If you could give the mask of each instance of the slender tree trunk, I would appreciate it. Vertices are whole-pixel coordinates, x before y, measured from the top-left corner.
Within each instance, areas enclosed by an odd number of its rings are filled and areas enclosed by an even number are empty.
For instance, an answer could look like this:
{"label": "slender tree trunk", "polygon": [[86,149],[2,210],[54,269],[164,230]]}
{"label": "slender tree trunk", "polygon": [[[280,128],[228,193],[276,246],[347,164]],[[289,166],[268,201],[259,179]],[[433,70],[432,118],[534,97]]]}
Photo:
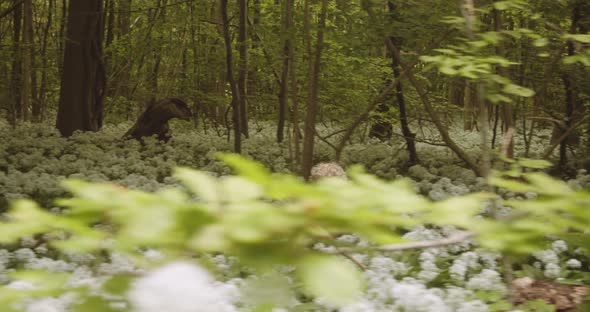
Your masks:
{"label": "slender tree trunk", "polygon": [[[310,55],[310,62],[312,62],[308,87],[308,98],[306,115],[305,120],[305,127],[302,160],[302,175],[307,181],[311,174],[311,169],[313,165],[313,158],[315,135],[315,129],[318,107],[318,88],[321,58],[321,54],[323,46],[324,28],[325,30],[326,20],[328,0],[322,0],[321,10],[319,18],[319,22],[317,34],[317,41],[315,53]],[[309,28],[309,0],[306,3],[307,23]],[[308,28],[308,40],[312,40]]]}
{"label": "slender tree trunk", "polygon": [[[504,136],[514,133],[515,127],[515,123],[513,113],[513,105],[510,103],[501,103],[502,118],[504,122],[502,128]],[[505,137],[503,141],[506,146],[501,147],[507,158],[514,158],[514,137],[512,134],[509,138]],[[494,30],[500,33],[503,29],[503,19],[502,12],[498,10],[493,10],[494,18]],[[501,43],[496,45],[496,55],[503,57],[507,54],[503,46]],[[496,71],[500,76],[508,78],[509,74],[507,68],[499,66]]]}
{"label": "slender tree trunk", "polygon": [[102,0],[86,0],[84,1],[71,1],[68,10],[67,40],[65,50],[65,58],[61,85],[59,105],[56,125],[62,135],[68,137],[76,130],[89,131],[96,131],[101,128],[103,119],[103,103],[106,84],[106,77],[102,60],[103,23],[102,18]]}
{"label": "slender tree trunk", "polygon": [[41,50],[40,57],[41,55],[42,65],[41,80],[39,92],[39,99],[38,99],[41,111],[39,117],[39,121],[42,121],[44,118],[46,106],[47,97],[46,92],[47,94],[48,59],[47,50],[49,34],[50,30],[52,26],[53,18],[53,12],[56,5],[54,0],[48,0],[47,17],[47,21],[44,29]]}
{"label": "slender tree trunk", "polygon": [[[570,128],[573,122],[573,118],[577,97],[577,92],[573,74],[566,72],[562,76],[565,94],[565,108],[564,129],[561,129],[560,134],[562,134]],[[570,29],[570,33],[575,34],[577,31],[579,19],[581,19],[579,6],[583,4],[581,2],[574,4],[572,11],[572,23]],[[559,167],[565,167],[567,160],[567,156],[568,136],[560,143],[559,156]],[[572,56],[576,54],[575,49],[574,42],[570,40],[567,43],[567,50],[568,56]]]}
{"label": "slender tree trunk", "polygon": [[[31,117],[35,122],[40,114],[40,109],[36,97],[36,75],[34,67],[34,34],[33,23],[32,0],[24,0],[24,16],[23,39],[23,69],[22,76],[23,80],[22,91],[22,116],[25,121]],[[30,110],[32,110],[32,116],[29,116]]]}
{"label": "slender tree trunk", "polygon": [[223,30],[223,34],[226,51],[226,70],[227,80],[229,81],[232,95],[232,103],[231,105],[233,114],[234,132],[234,153],[241,153],[241,129],[240,122],[241,124],[240,109],[240,95],[237,84],[234,78],[233,71],[233,57],[230,32],[229,31],[229,22],[227,12],[227,0],[220,0],[220,7]]}
{"label": "slender tree trunk", "polygon": [[247,41],[248,11],[247,0],[238,0],[239,12],[239,28],[238,41],[240,61],[239,63],[238,86],[240,94],[240,100],[239,104],[240,114],[240,125],[242,134],[246,137],[249,137],[248,120],[247,86],[248,74]]}
{"label": "slender tree trunk", "polygon": [[[400,69],[400,64],[398,59],[392,56],[392,63],[394,79],[400,81],[396,86],[396,96],[399,109],[400,118],[400,124],[401,130],[406,142],[407,148],[409,155],[409,164],[412,165],[417,164],[419,161],[416,150],[414,138],[416,136],[411,131],[409,125],[406,110],[405,100],[402,87]],[[390,13],[396,11],[395,5],[392,1],[388,1],[388,5]],[[390,39],[396,46],[398,44],[398,40],[395,37],[391,36]]]}
{"label": "slender tree trunk", "polygon": [[62,0],[61,5],[61,16],[59,30],[57,61],[58,71],[60,78],[63,74],[63,65],[65,49],[66,33],[66,24],[68,16],[67,17],[68,7],[68,0]]}
{"label": "slender tree trunk", "polygon": [[290,28],[290,19],[292,19],[292,10],[290,0],[286,0],[285,3],[285,10],[283,16],[283,35],[285,39],[283,43],[283,57],[281,77],[280,85],[278,115],[277,138],[277,142],[281,143],[284,138],[284,129],[287,116],[288,96],[288,88],[289,82],[288,82],[290,63],[290,51],[291,45],[289,36]]}
{"label": "slender tree trunk", "polygon": [[[154,64],[152,70],[149,74],[149,84],[152,91],[150,98],[150,103],[155,103],[159,93],[159,86],[158,79],[159,81],[160,70],[162,59],[162,49],[158,44],[156,49],[154,49]],[[166,14],[166,10],[167,0],[159,0],[158,3],[157,8],[154,12],[152,18],[152,23],[158,23],[159,18],[160,19],[165,22]],[[163,35],[158,33],[157,37],[162,41]]]}
{"label": "slender tree trunk", "polygon": [[[191,2],[189,5],[190,14],[191,18],[190,19],[191,23],[190,28],[191,43],[192,59],[192,67],[193,73],[192,88],[195,88],[197,90],[201,90],[200,77],[199,55],[199,51],[197,41],[198,32],[195,18],[196,12],[195,3]],[[199,99],[197,95],[197,92],[193,91],[193,116],[195,125],[195,129],[198,125],[198,119],[199,115],[203,115],[202,110]],[[203,123],[204,128],[206,123]],[[205,120],[203,117],[203,121]]]}
{"label": "slender tree trunk", "polygon": [[[405,100],[402,89],[402,85],[401,80],[396,86],[396,95],[399,109],[400,119],[400,125],[402,133],[406,142],[407,148],[409,155],[409,165],[419,164],[419,160],[417,154],[415,143],[415,134],[411,132],[408,121],[406,110]],[[400,68],[400,64],[394,56],[393,59],[393,67],[394,79],[398,80],[401,79]]]}
{"label": "slender tree trunk", "polygon": [[16,6],[13,12],[13,53],[11,83],[11,94],[12,112],[11,123],[14,127],[16,120],[22,116],[21,92],[22,84],[22,69],[21,46],[22,20],[23,4],[17,4],[19,0],[13,0]]}
{"label": "slender tree trunk", "polygon": [[[479,82],[476,82],[475,97],[478,109],[480,125],[481,147],[481,162],[476,173],[485,178],[487,177],[491,168],[491,161],[490,148],[488,144],[489,140],[489,116],[488,107],[484,97],[485,92],[483,84]],[[461,10],[466,22],[466,31],[470,40],[475,40],[475,8],[473,0],[463,0]]]}
{"label": "slender tree trunk", "polygon": [[[120,64],[123,68],[115,78],[117,80],[112,84],[116,87],[112,96],[121,96],[127,100],[131,100],[130,78],[133,65],[134,56],[133,58],[127,50],[123,54],[124,61]],[[118,21],[116,31],[116,35],[119,40],[126,43],[131,48],[131,41],[129,37],[131,29],[131,16],[132,0],[119,0],[118,15]],[[133,110],[133,106],[128,104],[125,111],[126,115],[126,119],[128,119],[132,116]]]}
{"label": "slender tree trunk", "polygon": [[106,11],[106,30],[105,47],[108,47],[107,48],[111,45],[114,40],[115,26],[115,20],[116,16],[115,9],[115,1],[113,0],[106,0],[105,2],[107,6]]}
{"label": "slender tree trunk", "polygon": [[[290,60],[289,64],[290,68],[289,70],[291,87],[290,88],[290,93],[292,105],[292,124],[294,151],[294,157],[293,166],[294,172],[298,172],[301,165],[301,141],[300,118],[298,91],[297,87],[296,64],[295,51],[293,41],[295,35],[290,33],[288,37],[288,48],[290,52]],[[288,29],[294,32],[293,24],[295,4],[295,0],[287,0],[287,21]]]}

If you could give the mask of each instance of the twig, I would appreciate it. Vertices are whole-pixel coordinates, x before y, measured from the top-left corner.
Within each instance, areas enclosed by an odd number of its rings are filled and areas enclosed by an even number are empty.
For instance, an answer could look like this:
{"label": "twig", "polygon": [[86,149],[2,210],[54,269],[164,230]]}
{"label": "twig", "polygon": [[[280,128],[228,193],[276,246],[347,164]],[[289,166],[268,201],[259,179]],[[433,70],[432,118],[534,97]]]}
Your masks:
{"label": "twig", "polygon": [[546,151],[543,156],[543,159],[548,159],[551,155],[557,146],[561,144],[576,128],[585,122],[590,119],[590,115],[588,115],[583,118],[577,122],[564,132]]}
{"label": "twig", "polygon": [[[413,249],[422,249],[440,247],[446,246],[463,242],[474,237],[476,234],[472,232],[464,231],[459,231],[445,238],[434,240],[419,241],[397,244],[386,245],[374,247],[369,247],[368,250],[383,251],[392,252],[397,251],[401,251]],[[329,251],[329,253],[335,253],[350,252],[354,250],[353,248],[336,248],[336,251]]]}
{"label": "twig", "polygon": [[398,244],[386,245],[377,247],[378,250],[383,251],[399,251],[411,249],[421,249],[445,246],[460,243],[465,241],[475,236],[474,232],[460,231],[453,234],[448,237],[436,240],[421,241],[413,242]]}
{"label": "twig", "polygon": [[11,13],[19,7],[24,1],[25,0],[19,0],[10,7],[5,10],[4,11],[0,13],[0,19],[4,18],[6,16]]}

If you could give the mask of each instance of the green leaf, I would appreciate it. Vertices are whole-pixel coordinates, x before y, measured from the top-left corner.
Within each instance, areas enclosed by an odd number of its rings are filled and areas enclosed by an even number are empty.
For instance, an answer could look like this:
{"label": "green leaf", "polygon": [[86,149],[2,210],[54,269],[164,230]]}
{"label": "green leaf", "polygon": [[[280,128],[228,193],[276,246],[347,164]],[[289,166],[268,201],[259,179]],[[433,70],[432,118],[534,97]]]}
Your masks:
{"label": "green leaf", "polygon": [[270,172],[263,166],[259,163],[249,160],[248,160],[243,157],[236,154],[225,154],[221,154],[217,157],[237,172],[241,176],[245,177],[253,181],[261,184],[265,184],[270,182]]}
{"label": "green leaf", "polygon": [[543,38],[539,38],[534,41],[533,44],[536,47],[542,47],[547,46],[549,42],[547,38],[541,37]]}
{"label": "green leaf", "polygon": [[505,85],[502,91],[506,93],[524,97],[531,97],[535,95],[535,93],[533,90],[514,84],[508,84],[510,85]]}
{"label": "green leaf", "polygon": [[573,40],[586,44],[590,43],[590,34],[567,34],[562,36],[564,37],[562,38],[569,40]]}
{"label": "green leaf", "polygon": [[174,175],[174,177],[180,180],[188,189],[199,197],[202,201],[213,203],[217,203],[221,201],[220,195],[218,190],[216,177],[215,178],[208,174],[198,171],[187,168],[176,168]]}
{"label": "green leaf", "polygon": [[352,303],[357,299],[361,292],[361,285],[360,274],[356,268],[351,263],[336,257],[311,255],[304,258],[298,265],[298,272],[303,282],[304,289],[310,294],[323,299],[332,304],[340,306]]}
{"label": "green leaf", "polygon": [[571,188],[565,182],[552,178],[545,174],[541,173],[530,173],[525,175],[525,177],[538,192],[550,195],[564,196],[565,195],[572,192]]}
{"label": "green leaf", "polygon": [[494,2],[493,5],[496,10],[502,11],[510,8],[511,7],[510,2],[511,1],[496,1],[498,2]]}
{"label": "green leaf", "polygon": [[548,161],[544,160],[534,159],[530,159],[522,158],[517,161],[517,164],[523,167],[537,169],[543,169],[548,168],[552,166],[552,163]]}
{"label": "green leaf", "polygon": [[241,177],[224,177],[220,182],[221,190],[224,195],[224,200],[230,202],[235,203],[253,200],[260,198],[264,194],[263,189],[260,185],[247,180]]}

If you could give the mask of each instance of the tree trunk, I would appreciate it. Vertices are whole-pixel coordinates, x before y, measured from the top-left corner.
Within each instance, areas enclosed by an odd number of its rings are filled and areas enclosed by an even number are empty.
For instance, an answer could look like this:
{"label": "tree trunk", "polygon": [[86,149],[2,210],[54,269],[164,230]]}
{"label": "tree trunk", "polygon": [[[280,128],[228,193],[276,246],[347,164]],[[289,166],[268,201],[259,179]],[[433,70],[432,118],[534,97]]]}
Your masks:
{"label": "tree trunk", "polygon": [[47,21],[44,28],[43,37],[40,56],[41,56],[42,64],[41,80],[39,92],[39,99],[38,99],[41,111],[40,112],[39,121],[43,121],[46,107],[47,95],[46,97],[47,89],[47,73],[48,61],[47,50],[49,34],[52,25],[53,19],[53,11],[56,5],[54,0],[49,0],[48,4],[47,15]]}
{"label": "tree trunk", "polygon": [[67,17],[68,7],[68,0],[62,0],[61,5],[61,14],[59,30],[59,34],[57,62],[59,75],[61,77],[63,74],[63,66],[65,47],[64,47],[66,39],[66,24],[68,16]]}
{"label": "tree trunk", "polygon": [[239,65],[238,86],[240,95],[239,99],[240,119],[240,123],[241,133],[247,138],[249,135],[248,123],[247,94],[248,66],[247,49],[248,48],[247,41],[248,8],[247,4],[247,0],[238,0],[239,12],[239,28],[238,41],[240,61]]}
{"label": "tree trunk", "polygon": [[85,1],[71,1],[68,8],[67,37],[64,56],[64,64],[56,126],[62,135],[68,137],[76,130],[89,131],[97,131],[101,128],[103,119],[103,103],[106,84],[106,78],[102,58],[103,25],[102,14],[102,0],[87,0]]}
{"label": "tree trunk", "polygon": [[[491,161],[490,148],[488,143],[489,139],[489,116],[488,107],[484,96],[485,92],[483,82],[475,82],[475,102],[477,105],[480,125],[481,149],[481,160],[479,166],[475,165],[478,169],[474,172],[482,177],[487,178],[488,175],[491,168]],[[462,3],[461,10],[466,23],[466,31],[469,39],[473,41],[475,38],[475,33],[476,29],[475,23],[476,17],[475,12],[475,8],[473,0],[463,0]]]}
{"label": "tree trunk", "polygon": [[[564,134],[571,126],[573,123],[574,112],[576,104],[578,93],[573,74],[566,71],[562,76],[565,94],[565,108],[564,129],[561,129],[560,134]],[[577,33],[578,27],[578,23],[581,17],[580,7],[584,4],[580,1],[573,6],[572,13],[572,23],[570,29],[570,33],[573,34]],[[559,158],[559,167],[565,167],[567,162],[567,154],[568,136],[560,143]],[[570,40],[567,43],[567,50],[568,56],[572,56],[576,54],[574,42]]]}
{"label": "tree trunk", "polygon": [[290,63],[290,55],[291,41],[289,33],[290,31],[290,20],[292,20],[292,8],[289,0],[285,1],[285,8],[283,20],[283,30],[282,32],[285,37],[283,44],[283,57],[281,77],[280,85],[278,115],[277,138],[277,142],[280,143],[284,140],[284,129],[287,116],[288,96],[288,82]]}
{"label": "tree trunk", "polygon": [[233,60],[231,40],[229,29],[229,22],[227,12],[227,0],[220,0],[220,7],[223,30],[223,34],[226,52],[226,72],[227,80],[229,81],[232,95],[232,101],[231,105],[233,114],[234,140],[234,152],[239,154],[241,151],[241,129],[240,122],[241,124],[240,109],[240,95],[237,84],[234,78],[233,71]]}
{"label": "tree trunk", "polygon": [[400,119],[400,125],[402,133],[406,142],[407,148],[409,155],[409,165],[418,164],[419,160],[418,158],[414,140],[415,134],[410,131],[409,125],[406,111],[405,100],[403,93],[401,79],[400,69],[400,65],[398,61],[395,57],[392,57],[392,62],[394,79],[401,81],[396,85],[396,95],[399,109]]}
{"label": "tree trunk", "polygon": [[[158,81],[160,73],[160,69],[162,60],[162,49],[158,44],[154,51],[153,58],[154,56],[154,61],[152,70],[148,77],[149,84],[152,91],[149,102],[151,103],[156,101],[159,93],[159,85]],[[151,21],[152,25],[160,19],[164,21],[166,16],[166,10],[167,0],[158,0],[158,4],[152,16]],[[157,34],[157,37],[162,38],[163,34]]]}
{"label": "tree trunk", "polygon": [[[305,120],[305,127],[302,160],[302,175],[307,181],[311,174],[311,169],[313,165],[313,158],[315,135],[315,129],[318,107],[318,87],[321,58],[321,54],[323,46],[324,28],[325,30],[326,20],[328,0],[322,0],[321,10],[319,18],[319,23],[317,33],[317,40],[315,53],[309,55],[310,68],[308,90],[308,95],[307,110]],[[306,17],[307,25],[309,28],[309,0],[306,0]],[[308,27],[307,39],[311,41],[311,36]]]}
{"label": "tree trunk", "polygon": [[[498,103],[501,105],[502,118],[504,122],[502,130],[505,137],[502,141],[505,146],[502,146],[502,151],[507,158],[514,158],[514,136],[510,133],[514,133],[515,127],[515,123],[513,113],[513,107],[511,103]],[[494,18],[494,29],[497,33],[503,31],[503,19],[502,12],[498,10],[493,10]],[[496,55],[503,57],[507,54],[502,43],[496,44]],[[509,74],[507,68],[499,66],[497,70],[498,75],[508,78]],[[495,123],[497,125],[497,118]],[[507,135],[512,137],[506,137]]]}
{"label": "tree trunk", "polygon": [[21,97],[22,77],[21,41],[22,25],[22,17],[23,5],[16,0],[13,0],[16,6],[13,12],[13,53],[11,81],[10,96],[12,105],[11,112],[11,123],[14,127],[16,120],[21,117],[22,113]]}
{"label": "tree trunk", "polygon": [[[400,119],[400,125],[402,133],[406,142],[407,148],[409,155],[409,164],[412,165],[417,164],[419,161],[416,150],[414,138],[416,136],[410,130],[407,116],[406,111],[405,100],[402,87],[400,69],[400,65],[399,60],[392,56],[392,65],[393,69],[394,79],[400,81],[396,86],[396,95],[399,109]],[[388,3],[389,11],[394,13],[396,9],[393,2],[389,1]],[[398,44],[398,41],[394,36],[390,37],[395,46]]]}
{"label": "tree trunk", "polygon": [[24,0],[24,16],[23,39],[23,48],[22,95],[22,116],[23,120],[27,120],[30,118],[29,113],[32,109],[33,118],[32,119],[36,121],[40,111],[36,97],[36,76],[34,68],[34,34],[33,23],[32,0]]}
{"label": "tree trunk", "polygon": [[[123,55],[124,59],[123,63],[118,65],[124,67],[116,77],[116,81],[112,84],[116,86],[113,96],[121,96],[127,100],[131,100],[130,76],[133,65],[133,57],[126,51]],[[120,0],[118,10],[118,18],[116,34],[118,40],[125,42],[130,46],[130,41],[129,36],[131,29],[131,16],[132,0]],[[128,104],[126,107],[126,119],[130,118],[133,112],[133,106]]]}
{"label": "tree trunk", "polygon": [[[299,123],[300,123],[299,101],[297,89],[297,78],[295,70],[296,66],[295,62],[296,60],[295,56],[294,41],[290,34],[288,37],[288,48],[290,52],[290,60],[289,64],[290,68],[289,70],[291,87],[289,92],[291,97],[292,107],[293,142],[294,154],[293,166],[294,172],[298,172],[301,165],[301,132]],[[294,0],[287,0],[287,21],[288,29],[293,29],[293,17],[295,4]]]}

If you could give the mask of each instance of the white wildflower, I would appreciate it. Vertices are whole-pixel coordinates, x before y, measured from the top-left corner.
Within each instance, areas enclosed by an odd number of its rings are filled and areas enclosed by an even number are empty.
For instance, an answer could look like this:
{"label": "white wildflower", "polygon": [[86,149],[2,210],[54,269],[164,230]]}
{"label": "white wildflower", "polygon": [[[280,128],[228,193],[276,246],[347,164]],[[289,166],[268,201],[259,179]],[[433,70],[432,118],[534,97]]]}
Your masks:
{"label": "white wildflower", "polygon": [[558,254],[568,250],[568,247],[566,242],[562,240],[557,240],[552,243],[552,249]]}
{"label": "white wildflower", "polygon": [[545,277],[551,278],[555,278],[559,277],[560,273],[561,273],[561,269],[559,265],[555,263],[550,263],[546,264],[544,272]]}
{"label": "white wildflower", "polygon": [[581,268],[582,264],[579,260],[575,259],[569,259],[566,263],[566,264],[568,268],[577,269]]}
{"label": "white wildflower", "polygon": [[177,262],[169,264],[154,271],[136,281],[129,292],[128,297],[137,312],[159,312],[163,311],[186,312],[238,312],[225,288],[215,284],[208,272],[193,263]]}

